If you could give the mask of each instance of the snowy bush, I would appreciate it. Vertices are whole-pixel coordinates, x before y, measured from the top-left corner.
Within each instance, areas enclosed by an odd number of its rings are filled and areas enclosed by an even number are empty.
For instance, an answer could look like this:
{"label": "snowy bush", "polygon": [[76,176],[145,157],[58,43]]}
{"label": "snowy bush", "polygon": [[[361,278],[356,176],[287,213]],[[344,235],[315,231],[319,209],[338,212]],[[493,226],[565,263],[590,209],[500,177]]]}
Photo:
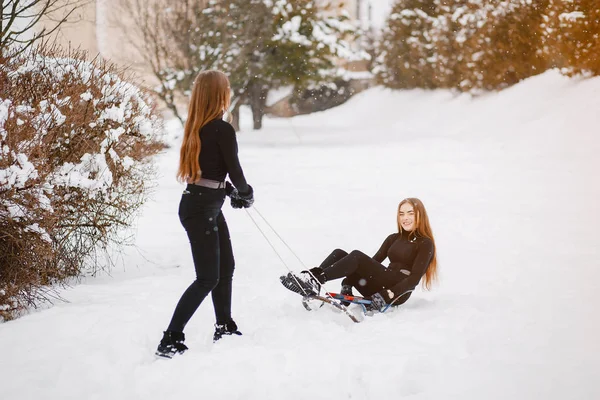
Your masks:
{"label": "snowy bush", "polygon": [[399,0],[394,4],[380,43],[378,47],[378,55],[374,71],[379,81],[388,87],[395,88],[432,88],[436,86],[434,79],[435,72],[432,60],[435,50],[434,38],[429,35],[437,10],[432,1],[422,0]]}
{"label": "snowy bush", "polygon": [[375,70],[379,82],[390,88],[457,88],[464,91],[495,90],[503,89],[531,76],[539,74],[550,68],[559,68],[567,75],[578,74],[595,75],[600,74],[600,8],[597,0],[493,0],[489,1],[473,0],[398,0],[392,10],[378,47]]}
{"label": "snowy bush", "polygon": [[43,54],[38,51],[10,55],[4,52],[0,56],[0,299],[0,317],[10,318],[21,309],[52,298],[52,286],[84,272],[94,273],[106,266],[97,257],[111,245],[122,243],[121,230],[129,225],[148,193],[153,171],[150,157],[164,148],[158,137],[161,130],[160,122],[154,114],[150,99],[135,86],[125,81],[113,66],[96,60],[86,61],[82,54],[54,49]]}
{"label": "snowy bush", "polygon": [[386,86],[396,88],[458,88],[462,90],[483,89],[494,90],[513,84],[524,78],[542,72],[543,61],[540,55],[542,9],[533,0],[495,1],[483,2],[476,0],[401,0],[396,3],[379,47],[377,71],[378,80]]}
{"label": "snowy bush", "polygon": [[487,90],[497,90],[505,88],[517,83],[522,80],[541,73],[545,71],[547,63],[542,51],[542,28],[543,14],[547,0],[526,0],[500,1],[496,0],[485,4],[469,13],[460,15],[459,21],[464,20],[468,21],[464,26],[470,34],[465,34],[462,50],[464,62],[459,65],[461,80],[458,84],[462,90],[482,89]]}
{"label": "snowy bush", "polygon": [[550,4],[544,18],[544,25],[545,51],[552,67],[560,68],[563,73],[570,76],[575,74],[590,75],[600,75],[600,3],[596,0],[578,0],[568,1],[550,0]]}

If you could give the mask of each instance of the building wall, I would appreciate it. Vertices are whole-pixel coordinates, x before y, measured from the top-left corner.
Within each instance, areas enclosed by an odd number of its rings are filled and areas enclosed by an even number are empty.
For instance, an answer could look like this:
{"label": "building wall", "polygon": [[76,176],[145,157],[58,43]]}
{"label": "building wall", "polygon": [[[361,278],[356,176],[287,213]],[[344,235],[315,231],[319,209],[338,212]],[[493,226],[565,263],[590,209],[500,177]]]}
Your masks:
{"label": "building wall", "polygon": [[103,57],[111,60],[120,65],[126,65],[138,73],[147,73],[143,58],[139,50],[143,44],[141,38],[137,36],[136,30],[132,28],[134,24],[133,17],[125,10],[124,5],[128,0],[96,0],[96,13],[97,17],[96,24],[96,35],[99,51]]}
{"label": "building wall", "polygon": [[[54,34],[54,38],[58,44],[64,47],[80,48],[88,52],[91,58],[99,56],[116,64],[120,67],[126,67],[136,75],[140,84],[148,86],[156,84],[142,57],[136,46],[140,44],[140,40],[133,34],[133,30],[129,29],[133,23],[132,19],[123,9],[122,0],[97,0],[88,2],[82,7],[77,9],[70,17],[71,22],[63,24],[58,32]],[[53,26],[52,21],[47,20],[42,22],[46,28]]]}
{"label": "building wall", "polygon": [[[61,46],[65,47],[80,48],[89,52],[94,57],[98,52],[96,37],[96,10],[94,2],[91,2],[78,9],[69,17],[70,22],[64,23],[56,34],[55,39]],[[44,24],[49,30],[53,26],[53,22],[46,20]]]}
{"label": "building wall", "polygon": [[368,30],[372,29],[372,12],[371,1],[388,1],[386,0],[318,0],[319,4],[324,5],[329,4],[330,8],[329,15],[339,15],[343,12],[346,12],[350,19],[359,22],[362,29]]}

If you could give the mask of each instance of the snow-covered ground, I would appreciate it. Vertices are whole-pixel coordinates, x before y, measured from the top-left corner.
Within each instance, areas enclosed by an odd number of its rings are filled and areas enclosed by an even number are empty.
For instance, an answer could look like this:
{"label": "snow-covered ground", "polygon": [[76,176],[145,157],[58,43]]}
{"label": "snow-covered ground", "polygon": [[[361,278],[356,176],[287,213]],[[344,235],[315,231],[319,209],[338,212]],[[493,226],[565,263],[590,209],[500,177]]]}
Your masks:
{"label": "snow-covered ground", "polygon": [[[137,250],[128,252],[112,275],[90,279],[61,293],[68,301],[0,325],[0,397],[4,399],[314,399],[337,398],[368,399],[600,399],[600,323],[594,310],[600,301],[600,234],[599,137],[600,79],[570,80],[550,71],[500,93],[472,99],[447,92],[368,90],[335,110],[291,119],[267,119],[263,131],[253,133],[247,125],[239,135],[241,160],[256,194],[255,208],[246,212],[225,207],[237,261],[234,283],[234,317],[244,334],[212,344],[213,314],[210,298],[202,305],[185,330],[190,351],[174,360],[155,360],[153,353],[181,293],[195,277],[187,238],[177,219],[177,208],[182,186],[176,183],[177,145],[159,157],[161,178],[153,200],[147,204],[137,227]],[[328,307],[307,313],[298,296],[282,288],[277,278],[287,271],[252,221],[256,221],[293,270],[303,268],[261,218],[261,214],[308,267],[318,264],[333,248],[358,249],[373,254],[387,235],[395,230],[396,203],[406,197],[420,197],[427,207],[436,238],[441,280],[432,292],[418,292],[400,310],[368,318],[358,325]],[[337,281],[326,287],[338,290]]]}

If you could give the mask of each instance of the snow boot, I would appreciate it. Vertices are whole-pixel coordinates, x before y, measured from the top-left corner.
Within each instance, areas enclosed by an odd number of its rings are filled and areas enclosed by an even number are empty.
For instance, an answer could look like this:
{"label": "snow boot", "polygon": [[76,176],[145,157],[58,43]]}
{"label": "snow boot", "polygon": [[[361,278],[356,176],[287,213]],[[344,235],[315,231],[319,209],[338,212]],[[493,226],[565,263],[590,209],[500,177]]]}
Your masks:
{"label": "snow boot", "polygon": [[241,336],[243,334],[239,331],[235,322],[232,320],[225,324],[215,324],[215,332],[213,338],[213,343],[221,339],[225,335],[237,335]]}
{"label": "snow boot", "polygon": [[[352,287],[351,285],[343,284],[340,291],[340,294],[348,296],[353,296]],[[352,303],[348,301],[341,301],[341,305],[342,304],[347,307],[348,306]]]}
{"label": "snow boot", "polygon": [[318,268],[314,268],[309,271],[303,271],[299,274],[288,273],[288,274],[280,277],[280,280],[284,287],[305,297],[308,296],[317,296],[320,292],[321,284],[325,282],[324,272]]}
{"label": "snow boot", "polygon": [[158,347],[155,353],[155,355],[159,357],[171,359],[174,355],[179,354],[183,354],[189,348],[184,344],[185,336],[182,332],[167,331],[165,331]]}

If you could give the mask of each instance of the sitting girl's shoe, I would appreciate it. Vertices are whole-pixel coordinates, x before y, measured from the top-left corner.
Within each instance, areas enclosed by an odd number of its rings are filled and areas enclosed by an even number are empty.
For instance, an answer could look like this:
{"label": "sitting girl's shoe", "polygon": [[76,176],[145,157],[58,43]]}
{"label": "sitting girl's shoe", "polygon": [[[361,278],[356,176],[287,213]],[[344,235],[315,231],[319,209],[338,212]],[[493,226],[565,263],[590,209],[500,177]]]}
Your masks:
{"label": "sitting girl's shoe", "polygon": [[184,344],[185,336],[182,332],[165,331],[158,347],[155,353],[155,355],[159,357],[171,359],[174,355],[179,354],[183,354],[189,348]]}
{"label": "sitting girl's shoe", "polygon": [[225,324],[215,324],[215,332],[213,338],[213,343],[221,339],[225,335],[242,335],[237,326],[235,322],[232,320]]}
{"label": "sitting girl's shoe", "polygon": [[[343,284],[341,288],[340,294],[347,296],[353,296],[352,286],[351,285]],[[341,301],[342,304],[347,307],[348,306],[352,303],[348,301]]]}
{"label": "sitting girl's shoe", "polygon": [[319,294],[321,286],[321,284],[309,271],[303,271],[297,275],[290,272],[286,275],[280,277],[281,282],[287,289],[306,297],[307,296],[315,296]]}

